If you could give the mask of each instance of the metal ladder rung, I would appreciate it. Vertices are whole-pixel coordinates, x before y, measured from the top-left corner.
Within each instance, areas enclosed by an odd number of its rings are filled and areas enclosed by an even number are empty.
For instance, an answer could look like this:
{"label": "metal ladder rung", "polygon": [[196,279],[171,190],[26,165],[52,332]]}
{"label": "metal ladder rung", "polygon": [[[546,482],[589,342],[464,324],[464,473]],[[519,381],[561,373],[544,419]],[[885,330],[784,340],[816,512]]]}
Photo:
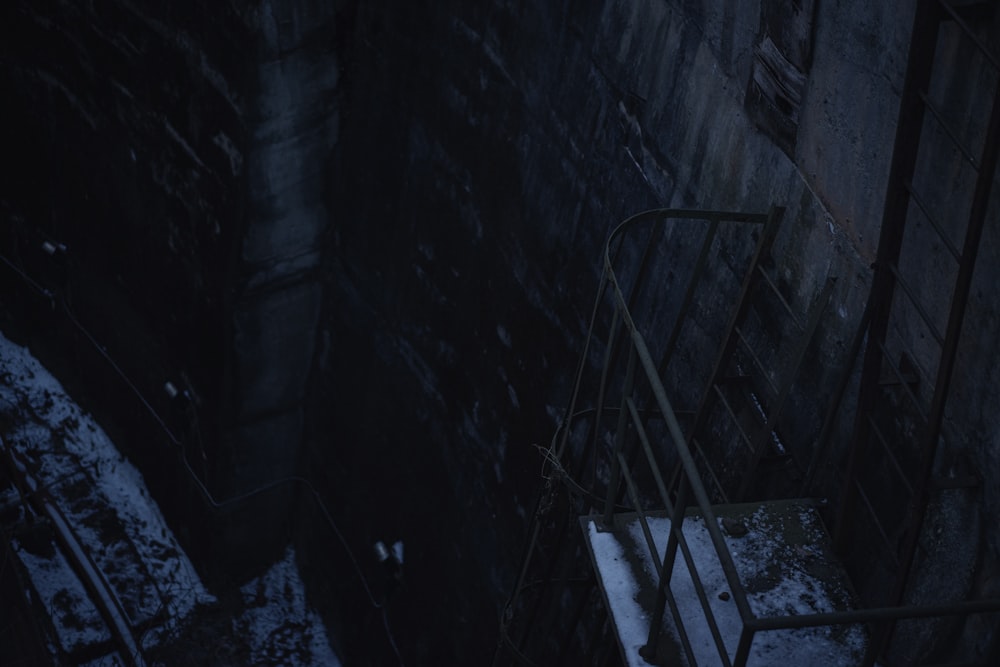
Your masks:
{"label": "metal ladder rung", "polygon": [[943,0],[939,0],[939,4],[950,17],[981,52],[986,59],[994,68],[1000,74],[1000,60],[992,51],[975,33],[967,23],[947,1]]}
{"label": "metal ladder rung", "polygon": [[910,481],[903,470],[897,458],[891,450],[885,438],[871,414],[867,416],[870,425],[882,447],[889,459],[895,471],[903,482],[908,492],[911,496],[915,493]]}
{"label": "metal ladder rung", "polygon": [[980,168],[978,162],[975,158],[967,149],[944,117],[943,114],[931,100],[925,91],[920,91],[919,96],[928,110],[942,129],[951,140],[954,145],[977,172]]}
{"label": "metal ladder rung", "polygon": [[735,412],[719,386],[714,384],[713,387],[719,399],[722,403],[740,434],[741,438],[751,453],[754,451],[753,442],[743,429]]}
{"label": "metal ladder rung", "polygon": [[777,297],[794,324],[801,332],[804,328],[793,310],[784,297],[775,283],[771,279],[761,264],[757,264],[755,268],[759,273],[771,290]]}
{"label": "metal ladder rung", "polygon": [[915,203],[941,239],[949,251],[959,264],[962,260],[962,254],[945,233],[941,226],[931,214],[925,203],[917,193],[911,182],[906,182],[905,187],[910,197]]}
{"label": "metal ladder rung", "polygon": [[881,341],[877,343],[882,352],[883,358],[898,379],[900,384],[910,398],[922,420],[925,424],[929,421],[929,417],[924,407],[912,390],[909,384],[904,377],[897,364],[893,361],[889,352]]}
{"label": "metal ladder rung", "polygon": [[889,267],[895,278],[897,283],[902,287],[905,293],[920,315],[931,334],[937,342],[939,346],[943,346],[944,340],[943,336],[939,331],[922,305],[917,298],[908,284],[902,277],[896,264],[892,263]]}
{"label": "metal ladder rung", "polygon": [[774,397],[780,394],[767,373],[767,368],[758,357],[749,342],[744,336],[739,326],[734,326],[733,330],[737,337],[751,357],[751,359],[761,372],[763,378],[767,384]]}
{"label": "metal ladder rung", "polygon": [[854,484],[856,490],[871,517],[879,535],[881,536],[887,552],[890,556],[894,567],[898,569],[900,565],[898,555],[895,547],[886,532],[871,502],[858,479],[856,477]]}
{"label": "metal ladder rung", "polygon": [[716,475],[715,472],[703,450],[697,438],[692,437],[690,441],[695,447],[695,453],[700,456],[704,464],[704,468],[708,473],[716,489],[722,499],[723,503],[728,504],[730,500],[721,482]]}

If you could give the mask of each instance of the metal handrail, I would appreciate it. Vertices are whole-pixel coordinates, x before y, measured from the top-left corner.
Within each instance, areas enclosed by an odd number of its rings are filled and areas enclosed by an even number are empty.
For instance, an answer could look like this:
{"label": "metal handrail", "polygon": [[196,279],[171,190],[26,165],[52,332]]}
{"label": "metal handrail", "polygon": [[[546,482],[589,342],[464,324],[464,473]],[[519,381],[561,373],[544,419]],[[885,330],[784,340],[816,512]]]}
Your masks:
{"label": "metal handrail", "polygon": [[[622,390],[622,404],[611,463],[612,469],[605,508],[605,522],[610,521],[615,510],[620,484],[624,483],[654,561],[662,555],[656,553],[646,515],[642,510],[633,475],[623,451],[626,422],[630,422],[637,434],[656,484],[660,502],[671,517],[669,538],[662,565],[657,573],[658,599],[648,641],[641,653],[651,656],[655,650],[665,606],[668,602],[685,651],[692,665],[696,662],[669,587],[676,551],[680,548],[722,664],[742,667],[748,660],[756,632],[824,626],[871,623],[879,621],[976,614],[1000,611],[1000,599],[984,599],[919,606],[915,605],[872,608],[809,614],[759,617],[754,614],[724,538],[690,446],[660,378],[663,369],[657,367],[643,335],[628,308],[628,301],[614,270],[612,248],[617,241],[619,250],[626,233],[638,225],[676,219],[716,222],[727,221],[766,224],[781,212],[775,208],[768,214],[750,214],[670,209],[658,209],[634,215],[618,226],[610,235],[604,249],[604,269],[594,311],[595,319],[609,289],[613,300],[613,337],[622,325],[628,333],[629,362]],[[742,628],[735,654],[731,659],[720,633],[682,530],[688,493],[693,494],[695,504],[703,519],[741,619]],[[669,490],[657,466],[643,418],[633,399],[635,380],[640,373],[645,377],[659,413],[666,424],[673,450],[680,459],[681,474],[675,500],[671,500]],[[574,418],[587,412],[575,410],[579,392],[575,390],[562,436],[567,437]],[[612,373],[606,366],[602,371],[598,391],[603,405]],[[865,665],[873,664],[875,655],[865,655]],[[588,348],[594,335],[593,321],[587,342]],[[605,356],[605,364],[612,358],[610,353]]]}
{"label": "metal handrail", "polygon": [[[629,302],[615,273],[613,255],[627,232],[637,226],[648,223],[661,223],[669,219],[680,219],[711,223],[712,233],[702,245],[703,256],[719,222],[732,222],[764,225],[777,213],[758,214],[680,209],[657,209],[633,215],[612,231],[604,248],[604,265],[595,310],[595,316],[609,288],[615,301],[610,338],[616,336],[618,327],[623,325],[628,334],[629,348],[629,370],[619,418],[618,450],[612,461],[613,472],[605,508],[606,515],[614,512],[619,480],[624,478],[633,504],[639,508],[639,498],[626,461],[620,450],[624,424],[629,420],[638,431],[664,506],[677,520],[672,521],[667,556],[657,574],[659,594],[664,597],[656,609],[661,619],[663,605],[669,601],[676,625],[681,632],[683,648],[693,663],[692,648],[683,633],[683,623],[679,617],[676,606],[664,584],[668,585],[673,566],[673,559],[679,547],[689,570],[721,661],[727,667],[732,664],[694,564],[692,555],[681,529],[686,502],[681,496],[676,503],[671,502],[661,474],[653,464],[653,454],[637,408],[629,395],[632,378],[637,365],[649,384],[660,415],[664,420],[684,470],[683,481],[688,484],[703,517],[744,625],[754,618],[730,553],[719,528],[707,493],[698,473],[697,465],[659,376],[660,372],[629,310]],[[609,379],[610,350],[615,342],[610,339],[598,390],[600,410],[603,405]],[[685,305],[689,304],[698,276],[693,276],[685,294]],[[648,542],[651,535],[647,521],[640,508],[638,516]],[[655,644],[660,623],[658,619],[651,625],[650,646]],[[579,391],[575,390],[568,414],[575,415]],[[676,335],[673,331],[667,348],[672,351]],[[698,270],[704,269],[704,260],[700,258]],[[656,560],[655,546],[650,545],[652,555]],[[587,347],[594,334],[592,325]],[[571,428],[563,430],[566,438]]]}

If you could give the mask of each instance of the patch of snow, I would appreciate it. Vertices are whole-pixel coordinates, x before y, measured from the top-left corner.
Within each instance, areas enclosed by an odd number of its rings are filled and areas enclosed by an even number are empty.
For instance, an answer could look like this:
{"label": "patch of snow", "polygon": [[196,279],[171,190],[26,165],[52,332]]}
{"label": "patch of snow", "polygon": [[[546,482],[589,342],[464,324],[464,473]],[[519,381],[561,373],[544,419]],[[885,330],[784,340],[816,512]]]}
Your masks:
{"label": "patch of snow", "polygon": [[195,151],[173,126],[168,120],[164,119],[164,127],[168,134],[181,149],[194,162],[203,169],[208,169],[199,157]]}
{"label": "patch of snow", "polygon": [[[753,613],[758,618],[831,612],[836,608],[823,582],[798,565],[788,546],[781,543],[763,507],[750,516],[745,537],[724,536]],[[638,518],[627,524],[628,545],[621,544],[615,533],[598,531],[593,521],[588,524],[592,549],[630,667],[647,666],[637,649],[645,644],[650,621],[639,603],[639,584],[626,559],[625,548],[635,548],[647,577],[654,581],[657,565],[649,550]],[[847,667],[858,663],[867,639],[861,626],[836,626],[759,632],[754,637],[748,667],[764,667],[783,664]],[[682,528],[708,602],[731,660],[734,656],[743,623],[704,521],[699,517],[687,517]],[[683,554],[678,550],[670,582],[697,664],[719,664],[719,656]],[[665,551],[670,528],[669,518],[646,517],[659,560]],[[818,540],[820,531],[811,515],[804,512],[799,518],[805,531]],[[677,637],[669,611],[664,618],[664,629]],[[808,547],[798,547],[798,556],[807,559],[815,557]]]}
{"label": "patch of snow", "polygon": [[396,559],[399,564],[403,564],[404,560],[404,543],[401,541],[395,541],[392,546],[393,553]]}
{"label": "patch of snow", "polygon": [[600,565],[600,578],[630,667],[645,667],[649,664],[639,656],[639,649],[646,644],[650,622],[649,618],[637,600],[639,588],[623,549],[613,533],[600,531],[592,520],[589,524],[590,543],[596,560]]}
{"label": "patch of snow", "polygon": [[98,610],[91,601],[87,592],[60,551],[51,547],[51,543],[45,542],[50,548],[49,553],[35,553],[19,540],[12,540],[12,549],[31,574],[31,582],[39,603],[47,610],[63,648],[69,653],[91,645],[111,640],[111,635]]}
{"label": "patch of snow", "polygon": [[507,386],[509,399],[512,406],[516,409],[520,409],[519,400],[515,389],[512,384],[508,383]]}
{"label": "patch of snow", "polygon": [[[123,457],[98,424],[72,401],[58,381],[24,348],[0,336],[0,403],[17,416],[5,435],[5,442],[26,465],[35,482],[46,489],[70,522],[82,544],[101,567],[123,603],[144,620],[162,611],[167,620],[144,634],[144,647],[153,647],[198,605],[212,602],[216,599],[206,591],[187,556],[169,529],[156,503],[152,500],[139,471]],[[48,571],[42,562],[28,558],[30,577],[36,587],[44,587]],[[110,525],[121,534],[110,544],[103,528]],[[72,596],[72,584],[64,582],[65,590]]]}
{"label": "patch of snow", "polygon": [[79,664],[77,667],[124,667],[128,664],[123,660],[117,652],[115,652],[108,655],[102,656],[91,661]]}
{"label": "patch of snow", "polygon": [[563,413],[564,413],[563,409],[559,408],[550,404],[546,404],[545,408],[546,412],[553,424],[558,424],[562,421]]}
{"label": "patch of snow", "polygon": [[212,139],[213,144],[217,146],[229,160],[231,172],[234,176],[239,174],[242,169],[243,161],[243,156],[229,136],[220,130]]}
{"label": "patch of snow", "polygon": [[[289,546],[283,559],[260,577],[242,586],[241,591],[246,611],[233,622],[234,628],[241,636],[247,637],[250,643],[252,664],[288,667],[338,667],[341,663],[330,647],[324,626],[317,613],[308,606],[303,585],[295,561],[294,550]],[[401,560],[402,544],[397,542],[392,548],[400,547],[397,553]]]}
{"label": "patch of snow", "polygon": [[496,328],[496,332],[499,339],[503,345],[509,349],[513,348],[512,347],[512,341],[511,337],[509,333],[503,325],[498,324]]}

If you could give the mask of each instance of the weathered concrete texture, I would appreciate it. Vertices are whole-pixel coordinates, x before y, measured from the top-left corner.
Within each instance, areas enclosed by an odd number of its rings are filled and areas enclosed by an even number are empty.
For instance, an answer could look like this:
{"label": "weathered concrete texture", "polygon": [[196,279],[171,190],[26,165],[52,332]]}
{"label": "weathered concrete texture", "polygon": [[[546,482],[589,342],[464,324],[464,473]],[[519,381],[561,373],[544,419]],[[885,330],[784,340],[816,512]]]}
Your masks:
{"label": "weathered concrete texture", "polygon": [[[245,205],[239,193],[245,139],[243,65],[234,55],[248,37],[228,6],[207,12],[197,3],[174,3],[168,8],[139,7],[127,2],[88,3],[68,2],[7,2],[0,11],[0,86],[6,93],[2,140],[9,166],[1,187],[5,211],[3,252],[68,299],[77,317],[175,432],[190,432],[190,424],[173,409],[162,389],[167,379],[196,396],[206,446],[215,445],[224,391],[220,364],[226,346],[227,290],[232,280],[230,255],[241,228]],[[170,443],[129,388],[67,318],[37,317],[31,292],[5,270],[3,280],[6,312],[90,410],[99,415],[127,454],[142,467],[150,487],[191,554],[205,553],[194,536],[204,535],[205,523],[188,519],[207,516]],[[64,275],[56,279],[40,246],[44,239],[68,246]]]}
{"label": "weathered concrete texture", "polygon": [[[772,267],[785,297],[802,313],[811,305],[828,277],[839,278],[781,428],[808,458],[863,310],[877,239],[914,3],[815,3],[808,49],[794,50],[803,25],[776,25],[778,3],[650,2],[561,3],[527,7],[498,2],[444,4],[427,11],[369,3],[355,13],[345,85],[342,148],[336,178],[338,256],[324,317],[325,361],[315,396],[341,435],[369,449],[314,454],[318,460],[391,478],[416,457],[440,456],[426,465],[441,467],[468,523],[463,567],[454,574],[461,602],[485,582],[509,582],[531,477],[538,464],[531,445],[544,443],[566,397],[594,291],[599,248],[612,225],[637,210],[659,205],[764,210],[773,202],[788,207]],[[788,47],[787,57],[807,75],[793,145],[779,145],[747,117],[746,95],[755,49],[767,35]],[[404,526],[423,484],[404,477],[404,486],[361,492],[387,510],[381,522]],[[814,493],[836,495],[850,424],[849,414],[835,427],[832,451],[824,455]],[[464,619],[459,627],[488,627],[492,618]],[[399,454],[393,443],[406,441],[420,452]],[[475,656],[463,638],[450,651]],[[365,340],[368,326],[380,328],[376,341]],[[428,618],[402,620],[429,629]],[[407,538],[427,543],[418,530]]]}
{"label": "weathered concrete texture", "polygon": [[[803,9],[783,23],[784,2],[453,2],[428,7],[382,0],[354,4],[306,0],[210,4],[179,1],[149,9],[126,2],[6,3],[0,13],[0,89],[12,91],[2,132],[17,170],[2,185],[10,226],[3,246],[32,273],[70,284],[82,317],[148,394],[160,393],[164,376],[188,377],[201,418],[211,487],[235,494],[287,473],[306,434],[303,463],[335,507],[350,545],[402,538],[407,543],[407,585],[393,602],[392,621],[408,663],[463,664],[484,661],[492,650],[496,608],[511,582],[545,446],[572,386],[607,231],[629,214],[658,205],[765,211],[773,202],[788,207],[770,269],[787,300],[804,313],[829,277],[839,278],[781,433],[807,456],[856,330],[871,277],[914,2],[791,3]],[[951,404],[943,470],[997,470],[995,228],[984,244]],[[959,587],[995,588],[1000,532],[985,522],[981,532],[969,499],[941,499],[933,508],[929,526],[955,516],[954,558],[928,561],[926,582],[950,562]],[[792,131],[763,131],[747,110],[756,53],[768,39],[805,79]],[[226,513],[233,544],[251,544],[255,520],[274,529],[289,498],[264,498]],[[387,649],[378,616],[342,613],[344,644],[357,665],[373,645]],[[822,461],[813,492],[834,496],[838,491],[850,417],[845,417]],[[970,179],[952,156],[927,173],[927,192],[947,208]],[[948,291],[934,280],[947,259],[939,245],[913,257],[930,304],[945,304]],[[348,572],[353,567],[331,535],[303,554],[319,571],[333,558]],[[354,577],[329,584],[327,604],[369,604]],[[45,239],[66,242],[73,252],[63,277],[35,249]],[[991,85],[958,49],[945,58],[943,72],[971,72],[966,88]],[[727,296],[706,299],[705,334],[718,331],[727,312]],[[987,476],[978,520],[1000,511],[1000,480]],[[947,100],[962,100],[963,86],[944,79],[936,84]],[[922,357],[930,353],[914,328],[902,328]],[[720,255],[729,263],[747,248],[736,241]],[[155,478],[160,454],[143,453]],[[970,574],[968,554],[979,554],[983,564]],[[234,554],[205,548],[220,563]],[[257,532],[274,543],[282,530]],[[981,28],[995,42],[996,22]]]}
{"label": "weathered concrete texture", "polygon": [[873,6],[858,1],[831,7],[820,4],[815,30],[814,57],[801,116],[796,152],[796,162],[804,178],[865,261],[873,259],[877,244],[885,186],[891,154],[902,79],[905,70],[914,3],[905,0]]}
{"label": "weathered concrete texture", "polygon": [[[241,16],[256,39],[256,90],[247,107],[246,119],[250,128],[246,154],[248,214],[241,243],[232,330],[229,430],[213,467],[218,488],[238,495],[295,473],[302,436],[302,403],[313,357],[321,294],[317,271],[321,256],[321,243],[330,218],[324,194],[326,168],[337,140],[338,118],[336,99],[339,70],[332,39],[336,5],[309,3],[262,3]],[[280,525],[290,508],[291,492],[278,497],[265,511],[270,519],[246,534],[247,545],[260,544],[261,537]],[[279,544],[287,536],[281,531],[272,531]]]}
{"label": "weathered concrete texture", "polygon": [[[233,348],[236,359],[234,370],[234,392],[241,422],[258,416],[294,408],[301,403],[312,358],[314,328],[319,315],[320,289],[315,282],[306,282],[261,294],[254,294],[238,307],[234,332]],[[293,434],[289,434],[286,445],[299,439]]]}
{"label": "weathered concrete texture", "polygon": [[[339,74],[332,36],[336,6],[328,3],[230,3],[209,7],[183,2],[157,9],[117,1],[98,5],[68,1],[4,5],[2,85],[10,94],[3,139],[19,169],[4,185],[5,210],[22,222],[11,227],[5,254],[16,248],[30,274],[50,276],[39,247],[43,239],[64,243],[71,249],[64,274],[52,287],[68,291],[79,316],[176,431],[198,441],[184,444],[216,496],[239,494],[294,471],[302,432],[301,403],[312,358],[320,295],[316,274],[320,242],[330,219],[324,196],[325,176],[337,135],[336,93]],[[286,536],[278,529],[291,506],[290,493],[250,524],[257,531],[242,531],[242,545],[208,547],[214,556],[240,569],[263,537],[275,550]],[[151,485],[187,512],[191,488],[157,476],[169,449],[144,448],[134,454],[151,472]],[[191,393],[197,420],[169,405],[161,390],[166,380]],[[128,440],[143,442],[155,435],[156,423],[140,413]],[[123,394],[105,390],[94,397],[94,409],[111,416]],[[94,372],[71,358],[67,372]],[[264,548],[256,565],[267,562]]]}

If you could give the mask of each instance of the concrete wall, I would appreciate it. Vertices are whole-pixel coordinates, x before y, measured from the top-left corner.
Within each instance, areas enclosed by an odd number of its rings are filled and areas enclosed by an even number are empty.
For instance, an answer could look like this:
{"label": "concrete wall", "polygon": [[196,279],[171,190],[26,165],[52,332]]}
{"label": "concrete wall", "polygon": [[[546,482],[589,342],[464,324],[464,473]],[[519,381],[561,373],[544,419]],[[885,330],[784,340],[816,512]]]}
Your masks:
{"label": "concrete wall", "polygon": [[[790,413],[811,416],[786,425],[786,433],[808,451],[859,321],[874,259],[913,10],[913,3],[683,3],[654,0],[630,3],[547,3],[541,7],[499,2],[403,9],[377,2],[357,11],[344,76],[343,150],[336,174],[338,208],[348,212],[336,225],[331,297],[322,327],[325,348],[316,390],[347,441],[324,443],[311,452],[329,468],[377,470],[367,502],[384,509],[364,534],[399,533],[432,551],[417,550],[409,572],[432,571],[443,556],[457,585],[458,629],[477,622],[466,614],[474,590],[488,589],[494,602],[510,582],[534,471],[540,463],[532,445],[544,444],[567,395],[594,289],[599,249],[611,226],[635,211],[661,205],[764,210],[773,202],[789,208],[776,245],[777,274],[787,299],[803,311],[830,275],[839,278],[817,340],[804,362],[808,381],[797,388]],[[803,77],[798,108],[778,124],[773,109],[749,95],[758,51],[769,38]],[[445,514],[468,537],[443,554],[432,547],[455,538],[435,527],[445,508],[421,506],[425,476],[411,474],[424,466],[445,470],[459,515]],[[963,548],[937,552],[942,567],[971,572],[969,554],[978,553],[980,517],[966,505],[951,534]],[[814,491],[836,500],[852,416],[845,413]],[[995,419],[985,413],[978,418],[957,429],[995,431]],[[991,306],[969,318],[991,336]],[[972,585],[965,573],[942,584],[957,590]],[[977,390],[975,404],[990,405],[989,384]],[[972,448],[988,458],[993,447],[984,442]],[[437,655],[416,640],[416,656]],[[980,501],[997,502],[990,486]]]}
{"label": "concrete wall", "polygon": [[[4,8],[2,86],[8,92],[3,135],[11,170],[4,184],[5,254],[52,289],[64,293],[78,319],[106,349],[183,444],[186,457],[218,501],[239,495],[296,472],[303,425],[302,405],[320,307],[319,248],[330,219],[323,187],[329,156],[336,143],[338,67],[331,38],[336,7],[325,3],[233,4],[205,7],[197,3],[175,3],[163,8],[128,3],[8,3]],[[287,519],[296,490],[290,486],[243,503],[216,508],[199,494],[174,447],[132,393],[66,318],[49,321],[11,272],[2,277],[19,302],[9,302],[9,316],[66,376],[79,376],[78,394],[107,421],[119,422],[120,446],[144,465],[180,531],[192,533],[188,547],[204,553],[203,565],[225,579],[263,566],[288,538]],[[70,248],[59,272],[39,249],[44,239]],[[171,404],[161,387],[168,380],[191,398],[190,410]]]}
{"label": "concrete wall", "polygon": [[[34,273],[60,279],[36,253],[43,237],[70,245],[69,283],[75,310],[166,415],[163,379],[176,378],[197,397],[202,438],[188,438],[188,453],[219,495],[234,494],[299,468],[317,483],[374,583],[379,573],[364,553],[377,538],[407,544],[406,584],[391,602],[390,617],[408,662],[433,665],[484,662],[492,652],[497,609],[512,581],[545,447],[566,402],[597,280],[599,249],[612,226],[633,212],[659,205],[766,211],[773,202],[788,208],[776,246],[776,274],[787,299],[804,310],[830,275],[839,280],[805,367],[814,383],[797,388],[791,412],[811,417],[786,424],[788,438],[808,446],[861,315],[874,258],[913,9],[913,2],[550,2],[334,3],[278,0],[144,8],[125,1],[94,5],[64,0],[3,6],[0,86],[9,92],[3,136],[14,170],[3,185],[4,251]],[[352,574],[350,560],[304,501],[297,529],[284,520],[290,497],[263,499],[223,519],[230,532],[206,548],[204,562],[244,561],[253,540],[272,546],[295,531],[318,596],[355,664],[376,663],[388,652],[381,621]],[[985,241],[949,416],[949,460],[978,470],[996,470],[995,358],[997,238],[992,230]],[[963,545],[929,567],[961,573],[947,585],[986,591],[996,585],[998,480],[989,475],[983,487],[932,512],[940,542]],[[127,394],[104,391],[117,381],[81,351],[57,354],[69,336],[5,274],[7,317],[52,351],[97,409],[140,443],[152,435]],[[165,497],[174,497],[179,526],[198,524],[176,457],[132,446]],[[845,415],[815,492],[836,494],[850,419]],[[943,62],[957,72],[967,56],[956,49]],[[929,280],[920,286],[933,302],[946,294]],[[948,183],[968,181],[947,162]],[[946,203],[953,190],[942,186],[934,195]],[[995,42],[996,21],[980,29]]]}

